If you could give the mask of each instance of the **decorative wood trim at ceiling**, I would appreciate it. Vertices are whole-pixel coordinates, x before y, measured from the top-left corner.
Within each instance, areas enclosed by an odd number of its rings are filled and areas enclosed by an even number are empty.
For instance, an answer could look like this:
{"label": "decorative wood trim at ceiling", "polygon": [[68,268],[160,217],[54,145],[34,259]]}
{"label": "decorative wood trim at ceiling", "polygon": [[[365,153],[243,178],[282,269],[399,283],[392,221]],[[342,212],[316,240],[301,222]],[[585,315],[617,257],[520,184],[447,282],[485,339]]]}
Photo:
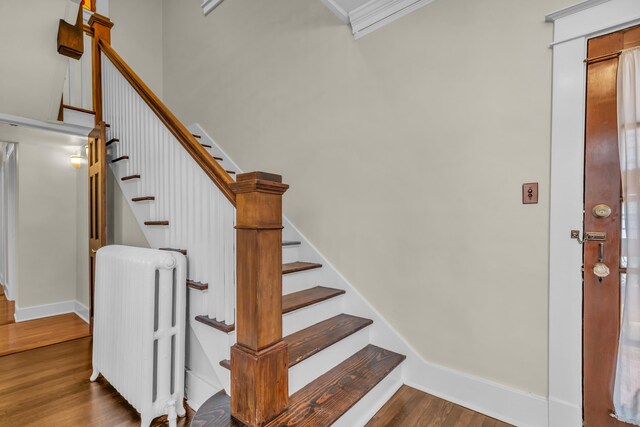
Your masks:
{"label": "decorative wood trim at ceiling", "polygon": [[357,39],[402,17],[434,1],[435,0],[372,0],[367,3],[355,9],[349,13],[349,18],[354,36]]}
{"label": "decorative wood trim at ceiling", "polygon": [[203,12],[205,16],[207,15],[215,9],[224,0],[203,0],[203,2],[201,6],[203,10]]}

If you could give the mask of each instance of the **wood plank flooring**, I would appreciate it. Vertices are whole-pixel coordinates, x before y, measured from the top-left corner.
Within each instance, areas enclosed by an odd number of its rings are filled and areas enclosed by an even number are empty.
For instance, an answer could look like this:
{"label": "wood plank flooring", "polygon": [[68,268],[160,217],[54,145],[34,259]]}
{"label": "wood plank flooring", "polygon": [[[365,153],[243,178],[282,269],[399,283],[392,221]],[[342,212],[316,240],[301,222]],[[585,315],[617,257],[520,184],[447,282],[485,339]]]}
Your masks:
{"label": "wood plank flooring", "polygon": [[460,406],[404,385],[398,391],[369,422],[366,427],[404,426],[437,427],[509,427],[510,425]]}
{"label": "wood plank flooring", "polygon": [[72,340],[89,336],[89,325],[74,313],[71,313],[62,315],[16,323],[7,324],[0,326],[0,356],[4,356],[19,352]]}
{"label": "wood plank flooring", "polygon": [[15,301],[9,301],[6,297],[3,289],[1,284],[0,287],[0,326],[15,322],[14,318],[15,308]]}
{"label": "wood plank flooring", "polygon": [[[140,419],[136,411],[101,376],[94,384],[89,381],[91,373],[91,338],[80,339],[7,356],[0,358],[0,426],[16,426],[113,427],[139,427]],[[187,408],[187,417],[179,418],[178,427],[187,427],[194,412]],[[164,418],[157,418],[151,426],[164,426],[168,424]]]}

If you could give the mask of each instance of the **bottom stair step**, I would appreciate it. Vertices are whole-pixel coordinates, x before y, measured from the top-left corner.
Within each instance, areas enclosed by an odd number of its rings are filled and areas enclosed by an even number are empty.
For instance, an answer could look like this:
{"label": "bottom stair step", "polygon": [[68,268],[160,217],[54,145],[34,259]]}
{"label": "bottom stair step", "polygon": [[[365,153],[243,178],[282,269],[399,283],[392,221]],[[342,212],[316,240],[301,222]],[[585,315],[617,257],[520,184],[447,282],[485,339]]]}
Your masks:
{"label": "bottom stair step", "polygon": [[[289,402],[289,407],[286,411],[266,425],[267,427],[284,426],[330,426],[351,408],[401,363],[405,360],[406,356],[369,344],[364,348],[292,395]],[[239,427],[244,425],[230,417],[230,399],[224,392],[220,392],[203,404],[192,421],[192,427]]]}

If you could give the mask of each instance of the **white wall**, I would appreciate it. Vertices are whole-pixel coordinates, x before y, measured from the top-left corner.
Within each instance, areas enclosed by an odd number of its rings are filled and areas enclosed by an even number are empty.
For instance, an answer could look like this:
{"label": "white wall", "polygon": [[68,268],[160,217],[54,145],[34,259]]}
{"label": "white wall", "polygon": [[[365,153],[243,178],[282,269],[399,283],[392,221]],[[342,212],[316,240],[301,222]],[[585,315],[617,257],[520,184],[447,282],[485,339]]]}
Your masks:
{"label": "white wall", "polygon": [[107,238],[108,244],[115,244],[149,248],[150,246],[139,225],[128,203],[124,194],[115,180],[116,178],[108,166],[107,171]]}
{"label": "white wall", "polygon": [[71,167],[69,156],[76,153],[86,139],[43,131],[21,128],[13,141],[18,142],[18,240],[17,244],[18,266],[18,285],[17,306],[21,309],[37,306],[75,300],[80,284],[78,280],[78,241],[87,240],[88,228],[79,226],[80,207],[77,187],[79,171]]}
{"label": "white wall", "polygon": [[0,113],[46,121],[56,119],[63,88],[68,58],[57,54],[57,33],[59,19],[64,18],[68,7],[71,16],[76,17],[78,0],[74,2],[75,7],[70,5],[70,0],[34,0],[27,2],[20,0],[1,0],[0,5],[0,78]]}
{"label": "white wall", "polygon": [[[547,395],[548,208],[550,153],[551,25],[544,23],[544,14],[576,2],[572,0],[545,0],[536,2],[440,0],[358,41],[319,1],[277,0],[266,2],[240,0],[228,1],[205,19],[197,1],[164,0],[164,98],[185,123],[199,122],[243,169],[281,173],[292,188],[285,194],[285,213],[428,361],[540,395]],[[521,205],[521,184],[534,181],[540,182],[540,204]]]}
{"label": "white wall", "polygon": [[81,167],[76,174],[76,281],[75,300],[89,308],[90,303],[89,250],[89,241],[88,232],[89,228],[88,197],[88,164],[84,160]]}
{"label": "white wall", "polygon": [[162,39],[163,10],[161,0],[109,0],[109,12],[110,18],[114,23],[111,33],[112,37],[112,46],[151,89],[158,96],[162,99],[163,81],[163,50]]}

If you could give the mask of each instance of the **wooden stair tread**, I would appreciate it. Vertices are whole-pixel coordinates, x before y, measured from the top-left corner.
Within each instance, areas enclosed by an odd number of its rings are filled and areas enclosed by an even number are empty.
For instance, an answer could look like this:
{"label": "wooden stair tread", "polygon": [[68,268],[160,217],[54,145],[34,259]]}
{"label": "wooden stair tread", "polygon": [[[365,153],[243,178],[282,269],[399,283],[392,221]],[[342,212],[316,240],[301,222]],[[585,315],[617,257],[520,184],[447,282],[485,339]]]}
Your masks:
{"label": "wooden stair tread", "polygon": [[142,177],[138,174],[136,174],[127,176],[121,178],[122,181],[126,181],[135,179],[139,179]]}
{"label": "wooden stair tread", "polygon": [[216,319],[212,319],[207,316],[203,315],[199,315],[195,317],[195,320],[212,327],[223,332],[228,333],[232,332],[235,328],[234,324],[229,325]]}
{"label": "wooden stair tread", "polygon": [[[295,365],[368,326],[374,322],[372,320],[346,314],[341,314],[331,318],[320,322],[302,330],[282,338],[288,345],[289,368]],[[227,359],[219,364],[230,370],[230,362]]]}
{"label": "wooden stair tread", "polygon": [[213,156],[214,159],[218,161],[223,161],[223,158],[215,156]]}
{"label": "wooden stair tread", "polygon": [[211,149],[212,147],[213,146],[208,144],[202,143],[201,144],[202,146],[208,149]]}
{"label": "wooden stair tread", "polygon": [[284,295],[282,299],[282,310],[284,314],[327,300],[340,295],[345,294],[345,290],[331,288],[320,286],[316,286],[316,287]]}
{"label": "wooden stair tread", "polygon": [[190,288],[198,290],[207,290],[208,288],[208,284],[206,283],[198,282],[190,280],[187,280],[187,286]]}
{"label": "wooden stair tread", "polygon": [[303,262],[293,262],[291,263],[287,263],[282,265],[282,274],[287,274],[309,270],[322,267],[322,264]]}
{"label": "wooden stair tread", "polygon": [[[276,418],[265,425],[265,427],[298,426],[315,427],[330,426],[352,407],[401,363],[405,360],[406,356],[372,345],[368,345],[304,387],[290,397],[288,409]],[[230,416],[230,398],[223,392],[219,392],[204,403],[198,411],[192,421],[193,427],[240,427],[244,425]]]}
{"label": "wooden stair tread", "polygon": [[172,251],[181,253],[186,256],[187,256],[187,252],[188,253],[186,249],[168,248],[159,248],[159,250],[166,251]]}
{"label": "wooden stair tread", "polygon": [[115,163],[124,160],[128,160],[129,158],[128,154],[123,156],[119,157],[112,160],[111,159],[111,163]]}
{"label": "wooden stair tread", "polygon": [[109,140],[105,145],[105,147],[109,147],[112,144],[116,142],[119,142],[119,139],[117,138],[113,138]]}
{"label": "wooden stair tread", "polygon": [[401,363],[405,360],[406,356],[375,346],[370,344],[309,384],[291,396],[289,408],[285,412],[267,424],[270,426],[287,426],[300,425],[300,418],[304,417],[305,425],[312,426],[330,426],[353,406]]}
{"label": "wooden stair tread", "polygon": [[[340,295],[345,294],[344,290],[318,286],[316,287],[285,295],[282,298],[282,310],[284,314],[321,302]],[[197,316],[196,320],[200,321],[217,329],[222,330],[225,332],[230,332],[235,329],[235,325],[227,325],[210,318],[207,316]],[[220,325],[224,325],[224,329],[219,328]]]}
{"label": "wooden stair tread", "polygon": [[169,221],[147,221],[143,223],[145,224],[143,225],[152,226],[167,226],[169,225]]}
{"label": "wooden stair tread", "polygon": [[301,242],[299,241],[283,241],[282,244],[282,246],[296,246],[301,244]]}
{"label": "wooden stair tread", "polygon": [[133,203],[134,202],[149,201],[154,201],[156,197],[152,196],[141,196],[143,197],[138,197],[132,198]]}

